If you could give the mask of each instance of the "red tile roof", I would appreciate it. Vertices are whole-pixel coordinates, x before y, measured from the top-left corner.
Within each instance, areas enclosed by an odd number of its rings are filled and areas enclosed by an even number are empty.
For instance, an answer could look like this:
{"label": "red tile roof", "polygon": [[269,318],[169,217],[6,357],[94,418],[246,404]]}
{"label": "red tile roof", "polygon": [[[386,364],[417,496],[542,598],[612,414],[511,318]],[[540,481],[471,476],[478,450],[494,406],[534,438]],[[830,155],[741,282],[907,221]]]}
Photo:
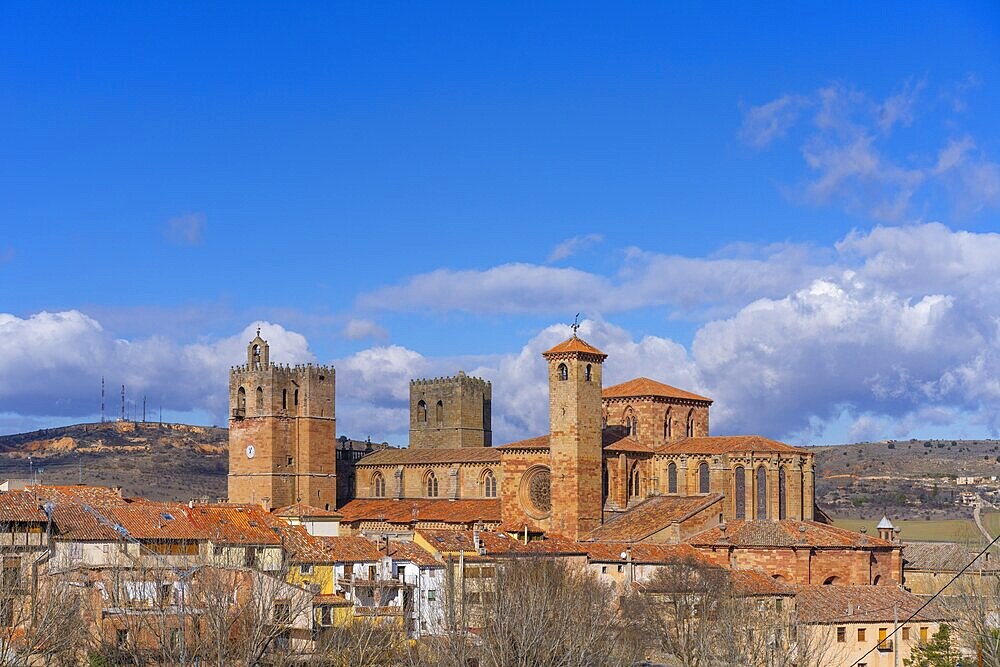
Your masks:
{"label": "red tile roof", "polygon": [[628,544],[605,542],[584,542],[579,544],[587,552],[589,559],[593,562],[620,563],[627,562],[630,556],[632,562],[638,564],[667,564],[682,560],[693,560],[700,561],[707,566],[714,563],[704,556],[693,547],[686,544],[665,544],[643,543]]}
{"label": "red tile roof", "polygon": [[702,402],[713,403],[712,399],[643,377],[640,377],[603,389],[602,394],[603,399],[616,398],[650,397],[680,399]]}
{"label": "red tile roof", "polygon": [[434,566],[442,566],[443,564],[437,560],[428,552],[420,546],[412,542],[394,540],[389,542],[388,549],[381,549],[381,553],[386,554],[395,561],[409,562],[417,565],[421,567]]}
{"label": "red tile roof", "polygon": [[587,541],[622,542],[637,542],[675,523],[681,522],[721,501],[722,497],[719,493],[705,496],[656,496],[643,501],[634,507],[616,516],[592,531],[587,537]]}
{"label": "red tile roof", "polygon": [[[801,622],[812,624],[869,623],[893,623],[896,608],[901,619],[906,619],[924,604],[925,599],[912,594],[892,585],[881,586],[865,585],[794,586],[796,593],[796,613]],[[949,621],[954,617],[933,601],[915,617],[915,621]]]}
{"label": "red tile roof", "polygon": [[733,594],[739,597],[758,596],[793,596],[795,592],[794,588],[778,581],[763,571],[746,569],[734,569],[729,572],[730,583],[733,588]]}
{"label": "red tile roof", "polygon": [[597,357],[602,361],[607,358],[606,354],[574,335],[570,338],[557,345],[542,354],[546,357],[572,353],[580,353]]}
{"label": "red tile roof", "polygon": [[0,493],[0,523],[44,523],[49,519],[41,507],[42,503],[33,492],[21,490]]}
{"label": "red tile roof", "polygon": [[[418,529],[415,532],[437,551],[443,554],[455,554],[460,552],[475,553],[473,530]],[[488,553],[499,554],[523,548],[523,543],[503,532],[480,531],[480,545],[486,549]]]}
{"label": "red tile roof", "polygon": [[459,523],[472,523],[478,520],[493,522],[500,522],[501,506],[499,499],[469,499],[461,500],[433,499],[354,499],[339,509],[345,522],[368,521],[384,521],[390,523],[436,522]]}
{"label": "red tile roof", "polygon": [[798,454],[811,453],[807,449],[796,447],[757,435],[744,435],[740,436],[716,436],[690,437],[666,443],[655,448],[658,453],[699,454],[717,454],[743,452],[768,453],[793,453]]}
{"label": "red tile roof", "polygon": [[285,532],[285,546],[288,551],[292,563],[332,564],[337,563],[378,562],[385,554],[380,552],[376,544],[364,537],[356,536],[320,537],[310,535],[300,526],[293,526],[291,531]]}
{"label": "red tile roof", "polygon": [[767,520],[734,520],[725,524],[708,529],[688,538],[686,542],[698,546],[783,547],[810,546],[820,548],[834,548],[885,547],[898,546],[879,538],[812,521],[783,520],[779,521]]}
{"label": "red tile roof", "polygon": [[162,503],[152,504],[138,503],[109,506],[101,509],[100,513],[122,528],[129,537],[139,540],[156,540],[189,541],[205,539],[205,532],[189,518],[185,512],[188,506],[181,504]]}
{"label": "red tile roof", "polygon": [[523,440],[513,442],[502,445],[496,448],[500,450],[529,449],[549,449],[549,435],[547,434]]}
{"label": "red tile roof", "polygon": [[356,466],[381,465],[417,465],[424,464],[496,462],[500,462],[500,454],[494,447],[466,447],[464,448],[415,448],[387,449],[367,455],[357,462]]}
{"label": "red tile roof", "polygon": [[183,507],[193,523],[199,528],[206,539],[223,544],[239,544],[271,546],[280,544],[280,539],[273,529],[285,525],[283,521],[272,516],[259,505],[249,504],[198,504],[191,508]]}
{"label": "red tile roof", "polygon": [[648,445],[640,442],[632,436],[626,435],[623,428],[619,427],[606,427],[602,433],[602,442],[603,448],[607,451],[618,452],[655,453],[654,449]]}

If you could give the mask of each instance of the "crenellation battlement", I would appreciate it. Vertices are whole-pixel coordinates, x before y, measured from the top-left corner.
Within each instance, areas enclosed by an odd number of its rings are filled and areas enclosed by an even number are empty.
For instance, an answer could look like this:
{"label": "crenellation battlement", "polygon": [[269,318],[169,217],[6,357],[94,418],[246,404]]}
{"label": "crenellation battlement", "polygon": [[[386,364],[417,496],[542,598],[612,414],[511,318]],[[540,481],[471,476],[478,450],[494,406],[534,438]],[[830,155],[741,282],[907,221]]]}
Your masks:
{"label": "crenellation battlement", "polygon": [[459,371],[456,375],[430,378],[415,378],[410,380],[410,385],[420,387],[447,386],[454,386],[456,383],[484,388],[491,388],[491,381],[476,377],[467,375],[464,371]]}

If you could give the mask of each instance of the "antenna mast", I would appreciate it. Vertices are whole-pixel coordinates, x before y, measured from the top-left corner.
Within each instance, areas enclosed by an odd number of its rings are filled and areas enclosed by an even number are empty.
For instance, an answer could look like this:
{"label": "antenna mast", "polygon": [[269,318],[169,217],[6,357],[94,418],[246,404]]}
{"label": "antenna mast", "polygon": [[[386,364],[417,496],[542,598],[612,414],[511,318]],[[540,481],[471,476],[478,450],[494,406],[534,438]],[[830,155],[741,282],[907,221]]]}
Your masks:
{"label": "antenna mast", "polygon": [[105,379],[102,374],[101,383],[101,423],[105,423]]}
{"label": "antenna mast", "polygon": [[123,383],[121,390],[121,421],[125,421],[125,386]]}
{"label": "antenna mast", "polygon": [[142,420],[144,424],[146,421],[146,397],[147,396],[143,395],[143,399]]}

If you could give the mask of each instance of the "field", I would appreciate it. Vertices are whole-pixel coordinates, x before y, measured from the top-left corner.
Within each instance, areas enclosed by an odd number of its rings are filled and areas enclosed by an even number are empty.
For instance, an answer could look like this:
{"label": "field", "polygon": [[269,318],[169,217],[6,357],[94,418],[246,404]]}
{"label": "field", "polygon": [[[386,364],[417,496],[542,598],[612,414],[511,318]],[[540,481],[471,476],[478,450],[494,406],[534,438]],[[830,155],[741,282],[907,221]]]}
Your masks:
{"label": "field", "polygon": [[[934,541],[979,542],[981,536],[972,518],[965,519],[907,520],[894,521],[894,525],[900,528],[900,538],[904,541]],[[868,535],[877,536],[877,520],[835,519],[833,525],[856,531],[866,526]],[[1000,513],[983,514],[984,525],[996,535],[1000,530]]]}

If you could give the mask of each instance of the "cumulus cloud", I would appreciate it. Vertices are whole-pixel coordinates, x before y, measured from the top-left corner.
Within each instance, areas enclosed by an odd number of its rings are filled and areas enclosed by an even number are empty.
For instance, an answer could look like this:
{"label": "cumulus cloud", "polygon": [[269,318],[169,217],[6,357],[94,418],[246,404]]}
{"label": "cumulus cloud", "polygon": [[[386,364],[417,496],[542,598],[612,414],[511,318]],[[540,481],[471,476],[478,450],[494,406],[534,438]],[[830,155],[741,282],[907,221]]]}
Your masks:
{"label": "cumulus cloud", "polygon": [[342,332],[343,337],[349,340],[379,339],[383,339],[387,337],[388,333],[384,327],[371,320],[362,318],[350,319],[344,326]]}
{"label": "cumulus cloud", "polygon": [[586,248],[594,245],[603,242],[604,238],[601,234],[592,233],[587,235],[576,236],[565,240],[554,247],[547,260],[550,263],[565,259],[577,253]]}
{"label": "cumulus cloud", "polygon": [[170,242],[181,245],[196,245],[201,244],[206,217],[203,213],[190,213],[169,219],[164,228],[164,234]]}
{"label": "cumulus cloud", "polygon": [[892,222],[913,219],[927,199],[940,190],[947,193],[954,215],[967,216],[1000,205],[1000,164],[988,158],[969,137],[948,138],[935,153],[895,155],[889,137],[895,128],[909,128],[916,120],[920,106],[920,94],[926,86],[926,80],[905,81],[898,91],[882,99],[876,99],[845,84],[835,83],[805,95],[784,95],[769,102],[745,109],[740,136],[751,147],[762,148],[789,134],[792,127],[803,127],[799,151],[811,175],[802,182],[784,188],[795,198],[813,205],[837,204],[852,213]]}

